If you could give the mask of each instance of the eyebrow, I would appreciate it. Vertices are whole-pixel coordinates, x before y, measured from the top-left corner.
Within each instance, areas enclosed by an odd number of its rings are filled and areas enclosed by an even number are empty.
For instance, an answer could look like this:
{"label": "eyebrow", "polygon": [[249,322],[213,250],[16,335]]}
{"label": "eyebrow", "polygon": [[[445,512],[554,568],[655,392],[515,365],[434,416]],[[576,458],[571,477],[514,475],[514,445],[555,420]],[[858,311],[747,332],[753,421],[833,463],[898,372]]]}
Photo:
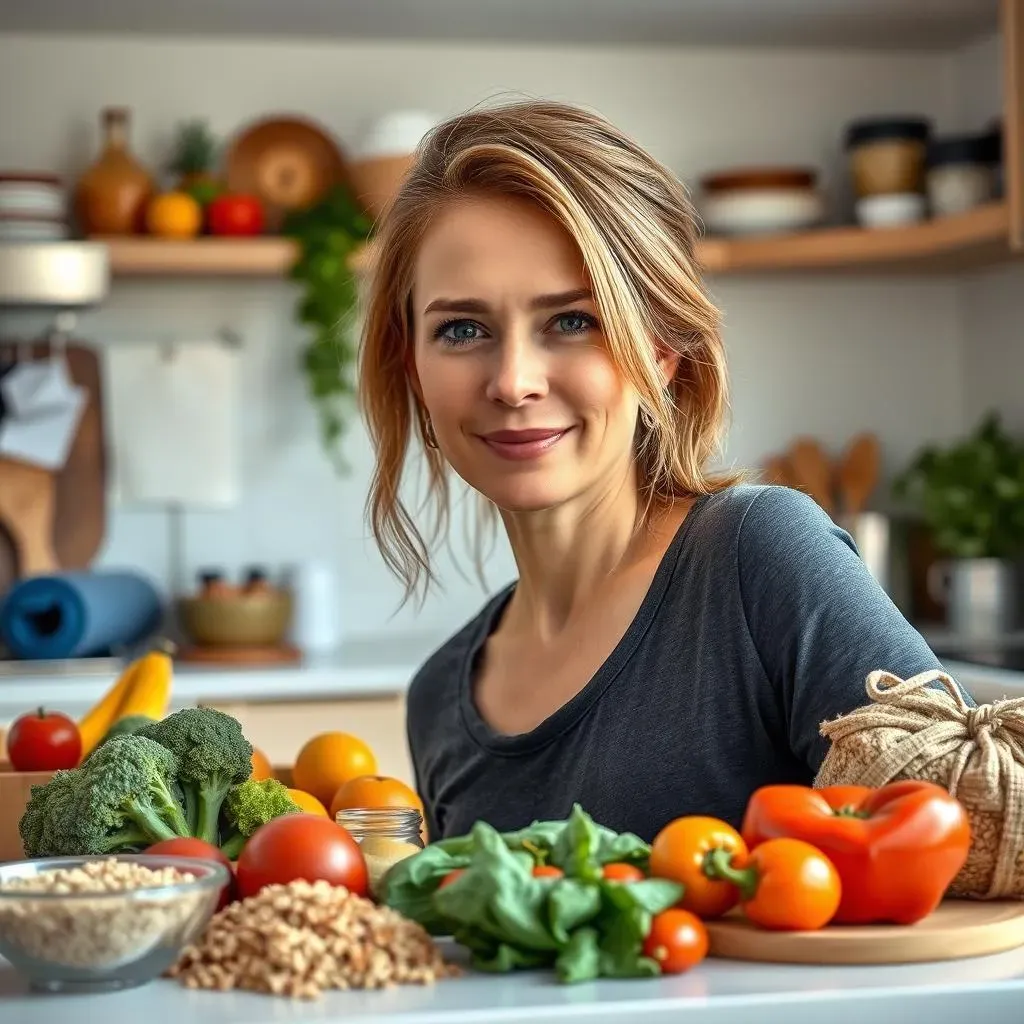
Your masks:
{"label": "eyebrow", "polygon": [[[477,298],[461,298],[457,299],[439,298],[429,303],[424,310],[424,315],[433,312],[486,313],[490,311],[489,304]],[[578,288],[570,291],[536,296],[528,303],[532,310],[541,310],[593,299],[592,291],[587,288]]]}

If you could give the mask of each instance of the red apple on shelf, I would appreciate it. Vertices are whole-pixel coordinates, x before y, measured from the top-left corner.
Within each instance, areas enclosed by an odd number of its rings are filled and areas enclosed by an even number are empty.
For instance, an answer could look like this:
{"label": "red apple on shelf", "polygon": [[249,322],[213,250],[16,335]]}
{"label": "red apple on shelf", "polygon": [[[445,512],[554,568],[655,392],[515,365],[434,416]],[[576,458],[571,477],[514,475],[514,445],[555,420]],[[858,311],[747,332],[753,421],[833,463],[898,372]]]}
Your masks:
{"label": "red apple on shelf", "polygon": [[247,195],[227,193],[217,197],[207,207],[206,213],[209,233],[216,236],[253,236],[261,234],[264,228],[265,220],[262,204],[257,198]]}

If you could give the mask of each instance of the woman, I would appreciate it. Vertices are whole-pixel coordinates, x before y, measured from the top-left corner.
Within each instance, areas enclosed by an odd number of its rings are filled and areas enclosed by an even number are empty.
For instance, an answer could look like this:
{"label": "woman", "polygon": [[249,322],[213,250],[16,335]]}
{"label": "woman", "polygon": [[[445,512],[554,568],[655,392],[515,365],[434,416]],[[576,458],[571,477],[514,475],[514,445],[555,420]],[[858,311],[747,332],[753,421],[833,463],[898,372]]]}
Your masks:
{"label": "woman", "polygon": [[768,782],[810,783],[825,751],[818,724],[866,702],[864,682],[870,670],[883,667],[905,677],[939,664],[867,571],[850,540],[808,497],[786,488],[751,485],[710,469],[727,410],[727,375],[718,315],[694,264],[695,218],[682,186],[634,142],[594,114],[552,102],[524,102],[456,117],[431,133],[379,233],[379,262],[368,296],[360,387],[377,462],[369,503],[373,531],[385,559],[411,592],[431,580],[429,549],[399,491],[415,429],[423,446],[431,489],[444,516],[452,471],[498,510],[518,566],[518,577],[432,655],[414,680],[408,698],[408,739],[432,839],[466,832],[480,818],[503,830],[566,816],[577,801],[603,825],[651,838],[670,818],[707,813],[738,824],[751,791]]}

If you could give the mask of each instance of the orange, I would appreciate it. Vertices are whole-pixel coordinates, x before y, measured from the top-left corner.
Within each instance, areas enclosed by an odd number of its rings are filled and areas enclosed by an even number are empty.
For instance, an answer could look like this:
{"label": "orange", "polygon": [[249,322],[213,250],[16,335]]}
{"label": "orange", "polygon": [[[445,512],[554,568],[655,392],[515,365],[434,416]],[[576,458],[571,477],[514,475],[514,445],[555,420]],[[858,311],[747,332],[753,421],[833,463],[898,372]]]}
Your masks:
{"label": "orange", "polygon": [[201,229],[203,217],[201,205],[191,196],[183,192],[166,192],[152,198],[146,208],[146,227],[151,234],[166,238],[187,239],[195,237]]}
{"label": "orange", "polygon": [[274,774],[270,761],[263,752],[254,747],[251,755],[252,769],[253,767],[251,778],[258,781],[272,778]]}
{"label": "orange", "polygon": [[325,817],[329,817],[327,810],[322,803],[309,793],[297,789],[289,788],[288,791],[289,795],[294,802],[301,807],[304,812],[313,814]]}
{"label": "orange", "polygon": [[326,807],[330,806],[336,792],[345,783],[360,776],[376,774],[377,766],[375,755],[368,745],[357,737],[341,732],[326,732],[313,737],[300,750],[293,769],[293,782],[296,787],[312,794]]}
{"label": "orange", "polygon": [[375,808],[402,807],[415,808],[423,815],[423,804],[417,793],[402,781],[390,777],[375,775],[366,775],[351,780],[343,784],[336,792],[330,804],[330,815],[335,819],[339,810],[351,808]]}

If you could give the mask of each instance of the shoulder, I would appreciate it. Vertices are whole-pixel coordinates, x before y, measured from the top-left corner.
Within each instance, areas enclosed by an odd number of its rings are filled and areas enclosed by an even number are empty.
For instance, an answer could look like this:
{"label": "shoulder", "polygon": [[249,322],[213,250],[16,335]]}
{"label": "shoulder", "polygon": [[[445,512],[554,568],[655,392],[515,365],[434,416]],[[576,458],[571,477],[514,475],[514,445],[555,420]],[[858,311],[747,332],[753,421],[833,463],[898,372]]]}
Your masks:
{"label": "shoulder", "polygon": [[837,544],[849,551],[854,551],[852,539],[806,494],[791,488],[775,485],[738,484],[707,497],[699,513],[698,528],[704,539],[716,538],[719,542],[728,544],[736,549],[742,568],[747,560],[774,559],[793,549],[806,551],[808,547],[830,547]]}

